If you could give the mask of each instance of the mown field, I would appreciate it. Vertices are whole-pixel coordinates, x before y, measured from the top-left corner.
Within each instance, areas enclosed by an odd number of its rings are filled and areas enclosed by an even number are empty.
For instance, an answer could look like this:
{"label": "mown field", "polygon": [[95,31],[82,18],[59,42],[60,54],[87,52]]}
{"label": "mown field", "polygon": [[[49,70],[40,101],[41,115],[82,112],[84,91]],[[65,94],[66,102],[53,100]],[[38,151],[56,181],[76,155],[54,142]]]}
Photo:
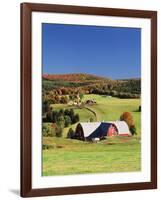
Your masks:
{"label": "mown field", "polygon": [[[139,171],[141,167],[140,164],[140,152],[141,144],[140,145],[141,132],[140,134],[141,126],[140,121],[141,113],[137,111],[140,104],[140,99],[121,99],[98,95],[84,95],[83,101],[86,101],[88,99],[94,99],[97,104],[90,106],[85,105],[85,107],[81,108],[76,107],[62,104],[52,104],[53,109],[58,110],[62,108],[73,108],[75,112],[79,114],[81,122],[88,122],[91,116],[95,121],[107,121],[118,120],[121,114],[126,111],[131,112],[134,118],[135,123],[137,130],[137,136],[129,137],[118,137],[108,138],[107,140],[103,140],[98,143],[92,143],[80,141],[76,140],[66,139],[67,132],[70,127],[64,129],[62,138],[50,137],[43,137],[43,144],[46,144],[50,146],[50,149],[43,150],[43,176],[61,175],[76,174],[93,173],[110,172],[120,172]],[[76,124],[71,126],[75,128]]]}

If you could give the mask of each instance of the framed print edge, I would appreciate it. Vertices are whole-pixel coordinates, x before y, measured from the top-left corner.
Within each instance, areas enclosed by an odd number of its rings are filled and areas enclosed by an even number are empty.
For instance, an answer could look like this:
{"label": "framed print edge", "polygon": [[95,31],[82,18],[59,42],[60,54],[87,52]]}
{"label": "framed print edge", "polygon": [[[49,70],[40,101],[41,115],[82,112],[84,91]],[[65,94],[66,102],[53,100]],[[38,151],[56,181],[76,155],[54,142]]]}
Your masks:
{"label": "framed print edge", "polygon": [[31,25],[30,27],[31,21],[31,12],[26,4],[21,4],[21,190],[20,192],[22,197],[28,196],[28,195],[31,190],[31,138],[31,107],[31,76]]}
{"label": "framed print edge", "polygon": [[[130,10],[124,9],[104,8],[88,7],[57,5],[43,4],[23,3],[21,5],[21,196],[24,197],[42,196],[55,195],[61,195],[74,194],[87,193],[106,192],[121,191],[130,190],[153,189],[157,188],[157,11]],[[77,14],[100,15],[130,17],[143,18],[147,18],[151,19],[151,182],[130,183],[101,185],[79,186],[65,187],[49,188],[33,189],[32,186],[32,111],[32,71],[31,67],[32,57],[32,32],[31,28],[32,18],[32,11],[43,12],[71,13]]]}
{"label": "framed print edge", "polygon": [[151,181],[155,189],[156,187],[157,189],[157,12],[154,12],[151,18]]}

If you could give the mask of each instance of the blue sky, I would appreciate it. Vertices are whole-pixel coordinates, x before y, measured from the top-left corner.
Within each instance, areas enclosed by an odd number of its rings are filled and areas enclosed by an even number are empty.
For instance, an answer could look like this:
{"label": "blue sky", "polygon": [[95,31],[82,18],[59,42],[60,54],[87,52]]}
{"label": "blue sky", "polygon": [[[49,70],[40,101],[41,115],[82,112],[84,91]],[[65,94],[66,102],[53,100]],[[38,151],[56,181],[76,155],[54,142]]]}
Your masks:
{"label": "blue sky", "polygon": [[42,61],[43,73],[57,74],[70,73],[84,73],[93,74],[110,78],[115,79],[128,78],[132,78],[141,77],[141,29],[137,28],[127,28],[94,26],[74,25],[52,24],[48,24],[44,23],[46,24],[42,24]]}

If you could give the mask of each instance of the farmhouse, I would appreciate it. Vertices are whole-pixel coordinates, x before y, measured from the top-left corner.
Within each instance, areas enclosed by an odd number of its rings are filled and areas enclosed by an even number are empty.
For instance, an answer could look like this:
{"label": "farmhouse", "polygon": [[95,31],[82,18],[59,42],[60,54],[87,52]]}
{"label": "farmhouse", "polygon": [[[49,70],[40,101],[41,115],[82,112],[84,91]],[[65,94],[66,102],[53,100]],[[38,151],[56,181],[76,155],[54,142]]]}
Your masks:
{"label": "farmhouse", "polygon": [[95,138],[100,138],[100,139],[105,137],[116,136],[116,135],[123,136],[131,136],[131,134],[129,130],[128,126],[125,121],[115,121],[111,122],[91,122],[79,123],[76,128],[75,131],[76,138],[82,140],[91,140]]}

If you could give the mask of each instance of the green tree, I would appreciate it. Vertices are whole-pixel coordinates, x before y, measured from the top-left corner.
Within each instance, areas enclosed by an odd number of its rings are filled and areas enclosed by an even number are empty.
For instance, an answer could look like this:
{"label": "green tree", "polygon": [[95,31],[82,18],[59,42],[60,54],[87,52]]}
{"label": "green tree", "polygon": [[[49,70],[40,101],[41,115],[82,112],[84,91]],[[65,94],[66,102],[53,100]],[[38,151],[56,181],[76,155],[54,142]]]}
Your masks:
{"label": "green tree", "polygon": [[71,119],[72,123],[75,123],[73,122],[74,118],[74,109],[70,109],[69,111],[69,115]]}
{"label": "green tree", "polygon": [[83,93],[81,93],[80,92],[79,97],[82,102],[83,97],[84,97]]}
{"label": "green tree", "polygon": [[52,122],[52,111],[50,109],[46,114],[46,120],[44,121],[48,122]]}
{"label": "green tree", "polygon": [[137,135],[136,129],[135,125],[133,125],[130,127],[130,131],[132,135]]}
{"label": "green tree", "polygon": [[65,110],[61,109],[59,111],[59,116],[64,115],[64,111]]}
{"label": "green tree", "polygon": [[69,109],[65,109],[64,112],[65,115],[69,115],[70,117],[70,110]]}
{"label": "green tree", "polygon": [[73,121],[71,122],[75,123],[79,122],[80,118],[79,119],[79,114],[75,114],[73,118]]}
{"label": "green tree", "polygon": [[63,129],[65,125],[65,123],[64,116],[59,116],[57,120],[57,125]]}
{"label": "green tree", "polygon": [[65,124],[64,123],[65,127],[67,127],[71,124],[71,120],[70,116],[66,115],[64,116]]}
{"label": "green tree", "polygon": [[138,111],[141,112],[141,106],[140,104]]}
{"label": "green tree", "polygon": [[43,137],[51,137],[55,136],[55,130],[51,125],[50,123],[43,123],[42,129],[42,133]]}
{"label": "green tree", "polygon": [[71,128],[70,128],[67,134],[67,138],[73,139],[71,138],[73,138],[75,133],[73,129]]}
{"label": "green tree", "polygon": [[94,118],[92,117],[90,117],[90,122],[94,122]]}
{"label": "green tree", "polygon": [[52,120],[55,124],[57,122],[58,114],[58,112],[56,111],[52,111]]}
{"label": "green tree", "polygon": [[43,114],[49,111],[50,109],[50,105],[48,101],[43,101],[42,106],[42,110]]}
{"label": "green tree", "polygon": [[55,131],[56,138],[57,137],[62,137],[62,133],[63,131],[62,127],[58,126],[56,126]]}

